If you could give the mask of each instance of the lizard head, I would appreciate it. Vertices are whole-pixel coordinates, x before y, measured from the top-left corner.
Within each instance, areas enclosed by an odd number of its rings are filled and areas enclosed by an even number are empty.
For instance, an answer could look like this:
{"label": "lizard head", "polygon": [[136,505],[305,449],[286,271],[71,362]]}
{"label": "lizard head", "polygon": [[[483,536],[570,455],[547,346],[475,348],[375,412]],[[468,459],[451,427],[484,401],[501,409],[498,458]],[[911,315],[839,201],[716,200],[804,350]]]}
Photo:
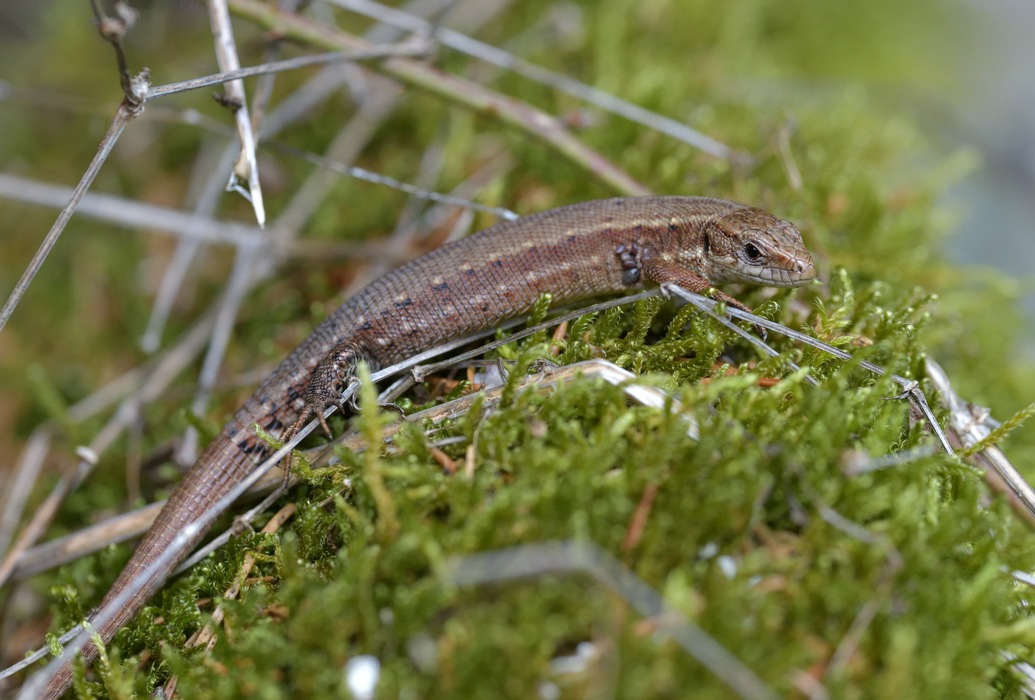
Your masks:
{"label": "lizard head", "polygon": [[713,218],[705,227],[705,246],[709,265],[708,278],[714,282],[744,282],[777,287],[793,287],[805,285],[816,277],[815,266],[796,226],[790,222],[775,217],[759,209],[744,207]]}

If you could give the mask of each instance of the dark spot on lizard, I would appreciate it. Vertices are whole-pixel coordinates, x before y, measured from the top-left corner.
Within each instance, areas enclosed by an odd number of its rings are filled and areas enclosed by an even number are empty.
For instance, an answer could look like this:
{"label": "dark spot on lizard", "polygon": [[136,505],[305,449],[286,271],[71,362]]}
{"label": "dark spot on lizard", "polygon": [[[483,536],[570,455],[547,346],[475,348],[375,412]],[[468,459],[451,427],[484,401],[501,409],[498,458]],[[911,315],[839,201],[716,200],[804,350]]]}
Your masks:
{"label": "dark spot on lizard", "polygon": [[676,231],[678,227],[676,223],[671,221],[668,225],[668,229],[671,233]]}
{"label": "dark spot on lizard", "polygon": [[362,331],[367,331],[372,330],[373,326],[370,321],[365,321],[359,326],[358,326],[357,330]]}
{"label": "dark spot on lizard", "polygon": [[500,260],[495,260],[490,264],[495,268],[502,268],[504,263]]}
{"label": "dark spot on lizard", "polygon": [[441,291],[445,290],[449,288],[448,282],[442,282],[442,283],[435,285],[431,288],[435,291]]}
{"label": "dark spot on lizard", "polygon": [[301,396],[295,386],[289,386],[287,389],[287,394],[289,398],[293,401],[298,400]]}
{"label": "dark spot on lizard", "polygon": [[481,307],[481,311],[486,312],[489,310],[489,305],[488,303],[484,303]]}
{"label": "dark spot on lizard", "polygon": [[640,246],[636,243],[632,243],[628,247],[623,244],[617,244],[615,250],[623,269],[623,274],[622,279],[624,284],[631,285],[639,283],[641,275],[637,258],[640,254]]}
{"label": "dark spot on lizard", "polygon": [[472,276],[476,274],[474,269],[473,268],[469,268],[465,270],[465,271],[468,276]]}
{"label": "dark spot on lizard", "polygon": [[272,417],[263,428],[268,431],[277,430],[284,427],[282,422],[276,417]]}
{"label": "dark spot on lizard", "polygon": [[402,300],[394,302],[394,307],[398,309],[399,308],[404,308],[413,304],[413,300],[408,297]]}

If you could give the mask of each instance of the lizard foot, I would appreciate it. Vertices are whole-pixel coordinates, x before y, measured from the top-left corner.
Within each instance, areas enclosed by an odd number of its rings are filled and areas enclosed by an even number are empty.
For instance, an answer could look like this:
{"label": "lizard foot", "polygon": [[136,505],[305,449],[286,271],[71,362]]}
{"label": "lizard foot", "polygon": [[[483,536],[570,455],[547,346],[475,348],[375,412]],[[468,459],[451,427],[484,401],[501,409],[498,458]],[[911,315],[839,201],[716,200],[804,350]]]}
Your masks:
{"label": "lizard foot", "polygon": [[[285,434],[284,441],[288,442],[295,437],[302,428],[313,416],[317,416],[324,434],[331,440],[334,436],[324,416],[325,409],[332,406],[343,410],[346,406],[343,395],[355,381],[355,369],[358,362],[362,357],[358,347],[350,343],[342,343],[334,348],[315,368],[303,398],[304,406],[298,417]],[[290,453],[285,457],[284,474],[285,481],[289,478],[290,466]],[[350,398],[350,405],[355,406],[354,398]]]}

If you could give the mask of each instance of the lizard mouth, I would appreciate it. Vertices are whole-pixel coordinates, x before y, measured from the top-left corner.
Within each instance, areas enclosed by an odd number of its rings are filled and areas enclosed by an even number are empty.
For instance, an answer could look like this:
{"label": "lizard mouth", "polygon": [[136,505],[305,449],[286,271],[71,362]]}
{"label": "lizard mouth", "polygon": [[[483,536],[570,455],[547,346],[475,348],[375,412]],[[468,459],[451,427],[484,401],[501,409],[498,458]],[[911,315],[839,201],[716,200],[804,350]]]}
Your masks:
{"label": "lizard mouth", "polygon": [[762,271],[763,281],[769,285],[793,287],[806,285],[815,279],[817,274],[815,266],[811,258],[803,249],[799,249],[792,255],[783,255],[785,259]]}

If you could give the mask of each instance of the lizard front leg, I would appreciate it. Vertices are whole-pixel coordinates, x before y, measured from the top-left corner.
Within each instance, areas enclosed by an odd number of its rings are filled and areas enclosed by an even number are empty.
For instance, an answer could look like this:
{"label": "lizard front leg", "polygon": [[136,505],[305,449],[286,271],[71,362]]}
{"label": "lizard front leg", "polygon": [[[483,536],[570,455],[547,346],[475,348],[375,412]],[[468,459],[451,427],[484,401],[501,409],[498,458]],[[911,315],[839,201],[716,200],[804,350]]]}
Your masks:
{"label": "lizard front leg", "polygon": [[710,291],[708,295],[729,305],[750,313],[751,309],[735,298],[715,288],[713,284],[706,278],[692,271],[670,262],[656,258],[648,258],[643,260],[640,269],[644,279],[659,285],[667,282],[675,284],[687,290],[700,294]]}
{"label": "lizard front leg", "polygon": [[628,284],[634,284],[644,280],[660,285],[667,282],[675,284],[687,290],[701,294],[710,290],[713,297],[732,306],[750,313],[751,309],[733,297],[715,288],[707,278],[686,268],[665,260],[642,249],[636,242],[629,246],[621,245],[617,246],[615,251],[623,267],[623,280]]}
{"label": "lizard front leg", "polygon": [[355,378],[357,364],[366,358],[360,347],[353,343],[345,341],[336,346],[322,359],[312,373],[308,387],[303,398],[304,406],[298,418],[286,434],[285,441],[291,440],[314,414],[319,420],[322,428],[329,438],[333,435],[323,415],[325,409],[330,406],[342,406],[341,395]]}
{"label": "lizard front leg", "polygon": [[[689,269],[666,260],[641,249],[636,243],[631,246],[619,246],[616,250],[623,267],[623,274],[626,281],[631,284],[644,280],[660,285],[667,282],[675,284],[684,289],[700,294],[708,292],[711,297],[749,313],[751,309],[735,298],[715,288],[707,278]],[[755,329],[764,340],[767,336],[765,329],[755,324]]]}

